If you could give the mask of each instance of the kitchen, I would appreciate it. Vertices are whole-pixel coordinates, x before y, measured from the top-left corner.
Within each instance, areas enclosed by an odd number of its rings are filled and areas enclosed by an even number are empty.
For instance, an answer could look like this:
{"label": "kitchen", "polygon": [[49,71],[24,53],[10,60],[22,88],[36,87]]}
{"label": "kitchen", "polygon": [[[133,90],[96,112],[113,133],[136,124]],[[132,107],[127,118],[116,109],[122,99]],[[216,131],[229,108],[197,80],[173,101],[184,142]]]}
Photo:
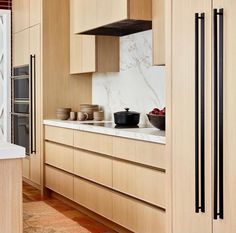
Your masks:
{"label": "kitchen", "polygon": [[[235,34],[233,28],[236,6],[234,2],[223,0],[180,1],[166,0],[122,0],[118,1],[104,0],[14,0],[0,2],[1,8],[12,10],[12,40],[10,38],[10,14],[1,9],[2,28],[5,41],[1,63],[5,62],[6,66],[0,65],[2,76],[0,103],[2,107],[0,121],[1,139],[22,146],[18,160],[23,164],[17,178],[23,181],[23,190],[18,188],[18,197],[23,194],[24,203],[19,204],[18,215],[9,213],[8,221],[18,218],[18,230],[10,228],[5,215],[0,215],[7,228],[0,229],[2,233],[36,232],[36,228],[48,232],[102,232],[173,233],[216,233],[236,231],[235,219],[236,205],[234,195],[235,174],[233,152],[235,148],[234,117],[236,113],[234,106],[234,68]],[[52,224],[44,222],[42,215],[48,218],[61,219]],[[11,50],[12,65],[9,64]],[[4,144],[0,144],[4,154]]]}

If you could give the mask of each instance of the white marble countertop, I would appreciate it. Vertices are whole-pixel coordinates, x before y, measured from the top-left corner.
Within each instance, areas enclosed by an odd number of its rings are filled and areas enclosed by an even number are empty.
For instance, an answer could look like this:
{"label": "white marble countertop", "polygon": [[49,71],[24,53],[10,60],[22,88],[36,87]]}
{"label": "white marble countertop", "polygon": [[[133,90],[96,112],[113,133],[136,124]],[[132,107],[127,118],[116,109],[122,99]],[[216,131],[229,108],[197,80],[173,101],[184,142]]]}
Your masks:
{"label": "white marble countertop", "polygon": [[[164,144],[166,143],[165,131],[162,131],[155,128],[142,127],[138,128],[114,128],[114,124],[112,127],[100,126],[99,125],[99,124],[104,123],[109,123],[109,125],[111,125],[112,121],[81,121],[83,122],[77,121],[71,121],[65,120],[67,121],[51,119],[49,120],[44,120],[44,125],[54,126],[59,127],[71,129],[84,131],[97,133],[109,135],[114,136],[122,137],[139,140],[157,143]],[[88,125],[88,123],[98,123],[98,125]]]}
{"label": "white marble countertop", "polygon": [[24,158],[26,153],[25,150],[25,148],[9,143],[2,141],[0,141],[0,160],[7,159],[11,159]]}

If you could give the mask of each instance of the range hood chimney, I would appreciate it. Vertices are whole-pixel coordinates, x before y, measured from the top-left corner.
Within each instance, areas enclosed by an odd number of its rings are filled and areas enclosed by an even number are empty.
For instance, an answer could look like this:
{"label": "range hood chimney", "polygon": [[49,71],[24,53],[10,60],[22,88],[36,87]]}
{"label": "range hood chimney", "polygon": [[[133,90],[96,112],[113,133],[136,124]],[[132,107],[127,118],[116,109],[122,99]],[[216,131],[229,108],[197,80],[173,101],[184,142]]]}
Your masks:
{"label": "range hood chimney", "polygon": [[74,21],[73,19],[73,30],[74,34],[94,35],[109,36],[123,36],[147,30],[152,29],[152,0],[71,0],[71,9],[73,12]]}

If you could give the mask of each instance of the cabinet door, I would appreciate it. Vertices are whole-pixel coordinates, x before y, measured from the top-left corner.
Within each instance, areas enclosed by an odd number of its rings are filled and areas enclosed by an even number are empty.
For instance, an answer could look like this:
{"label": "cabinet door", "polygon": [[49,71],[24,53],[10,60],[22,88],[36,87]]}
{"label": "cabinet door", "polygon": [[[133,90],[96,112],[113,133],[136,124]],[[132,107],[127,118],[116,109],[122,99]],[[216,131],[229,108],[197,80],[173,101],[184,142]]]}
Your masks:
{"label": "cabinet door", "polygon": [[30,26],[33,26],[40,23],[41,21],[41,12],[42,0],[30,0],[30,10],[29,8],[30,16]]}
{"label": "cabinet door", "polygon": [[[207,0],[181,0],[177,1],[172,1],[172,8],[173,12],[172,17],[172,113],[172,129],[173,187],[173,233],[210,233],[212,230],[212,209],[211,205],[212,201],[211,194],[211,19],[212,15],[211,6],[211,1]],[[200,175],[200,168],[202,163],[199,160],[199,176],[196,176],[195,161],[195,145],[196,133],[195,126],[195,100],[196,102],[195,93],[195,13],[205,13],[205,73],[205,118],[205,141],[205,173],[204,177],[205,183],[201,182]],[[205,213],[195,213],[196,208],[195,203],[198,195],[201,203],[200,194],[195,195],[196,187],[195,177],[199,177],[199,192],[202,184],[205,201]],[[201,21],[199,18],[199,31],[201,28]],[[200,139],[199,141],[199,153],[200,151]],[[199,70],[204,67],[199,66]],[[199,137],[201,131],[199,129]],[[199,54],[199,61],[201,57]],[[199,84],[199,90],[201,89]]]}
{"label": "cabinet door", "polygon": [[12,2],[12,6],[13,24],[13,33],[21,31],[29,27],[29,4],[30,0],[15,0],[13,1]]}
{"label": "cabinet door", "polygon": [[33,89],[33,93],[32,100],[35,104],[34,108],[33,121],[34,122],[32,131],[33,133],[33,138],[35,138],[34,143],[33,143],[36,150],[36,153],[31,155],[30,170],[30,177],[32,181],[38,184],[40,184],[41,174],[40,170],[41,170],[41,135],[41,124],[42,126],[41,117],[41,48],[41,38],[40,25],[36,25],[36,26],[30,28],[30,55],[35,55],[35,59],[33,59],[33,76],[33,80],[32,80],[34,88]]}
{"label": "cabinet door", "polygon": [[[236,137],[236,132],[235,130],[236,124],[235,120],[236,116],[236,108],[235,104],[236,94],[235,90],[236,86],[235,74],[236,70],[235,62],[236,56],[236,32],[235,28],[236,16],[236,2],[233,0],[213,0],[213,6],[219,13],[219,9],[223,9],[223,15],[217,15],[218,23],[218,41],[220,44],[220,35],[223,35],[223,46],[218,46],[218,59],[219,61],[221,56],[219,52],[223,47],[223,92],[224,90],[223,97],[223,174],[222,176],[219,172],[219,180],[223,176],[223,215],[223,219],[217,218],[219,219],[213,221],[213,233],[221,233],[223,232],[232,233],[236,232],[236,195],[235,197],[236,189],[236,171],[235,167],[236,159],[235,157],[236,145],[235,141]],[[219,18],[223,17],[223,31],[220,25]],[[219,189],[218,196],[219,200],[221,191]],[[218,212],[221,212],[218,203]],[[222,165],[219,160],[219,166]],[[220,79],[220,75],[218,75],[218,79]],[[213,38],[214,40],[214,33]]]}
{"label": "cabinet door", "polygon": [[165,12],[165,0],[152,0],[152,7],[153,27],[153,64],[156,65],[165,65]]}
{"label": "cabinet door", "polygon": [[13,34],[13,66],[20,66],[24,65],[29,64],[29,29],[26,29],[26,30]]}

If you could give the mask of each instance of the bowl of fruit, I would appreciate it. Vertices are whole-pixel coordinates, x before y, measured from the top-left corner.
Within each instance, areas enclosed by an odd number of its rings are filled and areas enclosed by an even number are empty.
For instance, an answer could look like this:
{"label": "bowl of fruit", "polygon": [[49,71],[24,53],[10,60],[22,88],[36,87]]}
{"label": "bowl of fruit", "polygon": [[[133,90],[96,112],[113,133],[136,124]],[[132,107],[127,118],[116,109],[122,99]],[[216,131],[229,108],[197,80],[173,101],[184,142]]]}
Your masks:
{"label": "bowl of fruit", "polygon": [[148,115],[147,113],[147,117],[148,117],[150,123],[155,127],[161,130],[165,130],[165,122],[166,108],[164,108],[161,110],[157,108],[154,108],[151,112],[150,111]]}

